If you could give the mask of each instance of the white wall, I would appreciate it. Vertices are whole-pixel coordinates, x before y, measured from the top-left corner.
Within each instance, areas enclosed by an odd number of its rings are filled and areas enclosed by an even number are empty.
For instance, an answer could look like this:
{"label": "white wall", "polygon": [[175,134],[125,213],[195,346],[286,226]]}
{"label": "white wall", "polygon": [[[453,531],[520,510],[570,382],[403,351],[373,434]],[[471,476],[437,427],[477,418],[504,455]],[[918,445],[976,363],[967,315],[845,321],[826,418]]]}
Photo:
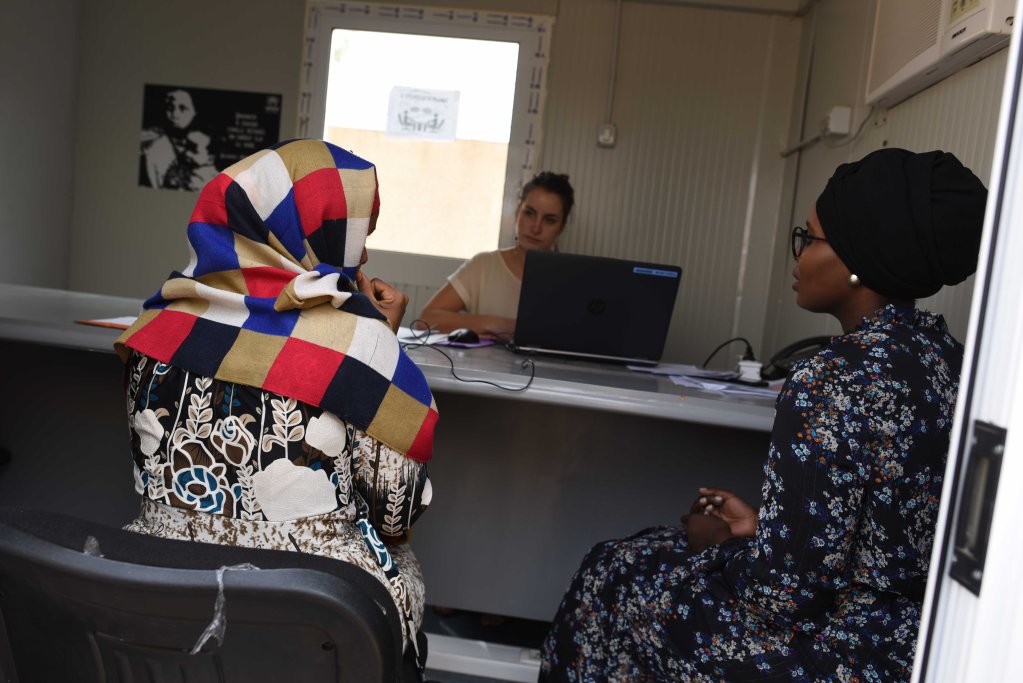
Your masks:
{"label": "white wall", "polygon": [[[563,249],[678,264],[686,270],[666,357],[675,360],[701,360],[718,342],[737,333],[759,340],[770,273],[769,264],[756,256],[772,247],[785,164],[772,152],[786,141],[801,20],[775,14],[642,2],[624,2],[614,116],[622,137],[614,150],[596,148],[596,124],[603,122],[613,47],[614,0],[502,2],[509,10],[556,14],[541,159],[544,166],[571,174],[579,202]],[[185,264],[184,228],[196,195],[137,187],[136,172],[143,87],[147,82],[283,93],[282,137],[293,136],[304,11],[304,0],[224,0],[220,2],[136,3],[129,0],[93,0],[82,7],[78,129],[89,133],[78,138],[71,246],[70,286],[76,289],[144,297],[154,291],[168,272]],[[373,273],[411,286],[420,283],[384,269]]]}
{"label": "white wall", "polygon": [[[73,154],[76,164],[73,192],[74,213],[70,229],[70,259],[68,283],[72,289],[146,298],[161,284],[166,274],[187,264],[184,231],[197,194],[139,187],[137,182],[138,156],[144,85],[150,83],[283,94],[280,139],[295,137],[305,0],[176,0],[172,2],[138,2],[131,0],[90,0],[82,5],[80,28],[80,76],[77,82],[79,108],[73,125],[80,132]],[[557,0],[501,0],[506,8],[553,14]],[[464,0],[419,3],[471,7],[476,3]]]}
{"label": "white wall", "polygon": [[[735,335],[745,336],[759,349],[772,263],[762,256],[773,249],[786,162],[776,153],[786,142],[795,86],[801,19],[756,13],[634,2],[623,3],[611,122],[618,126],[617,146],[609,149],[596,145],[597,127],[606,121],[616,3],[611,0],[562,0],[553,38],[541,166],[570,174],[578,205],[559,243],[567,251],[680,265],[684,270],[664,360],[701,363],[717,345]],[[738,344],[720,357],[733,360],[742,349]]]}
{"label": "white wall", "polygon": [[[576,207],[558,246],[566,251],[679,265],[684,271],[663,359],[699,363],[721,342],[740,334],[760,348],[772,262],[762,257],[773,250],[787,163],[775,153],[787,142],[802,20],[783,14],[741,10],[767,7],[767,3],[720,3],[736,9],[710,8],[706,2],[622,2],[616,63],[612,64],[618,3],[613,0],[560,0],[554,26],[539,167],[569,174],[576,193]],[[390,254],[373,254],[371,265],[398,280],[416,312],[456,265],[435,259],[412,270]],[[618,143],[611,149],[596,144],[598,125],[607,122],[618,125]],[[736,345],[716,358],[723,364],[732,363],[742,347]],[[606,109],[614,70],[612,111]]]}
{"label": "white wall", "polygon": [[[764,338],[766,356],[796,339],[814,335],[840,333],[840,326],[829,316],[810,313],[796,307],[790,286],[793,261],[786,242],[791,225],[801,224],[837,165],[858,159],[881,147],[901,147],[916,151],[939,149],[952,152],[986,184],[989,180],[1007,51],[1003,50],[886,111],[875,112],[855,142],[841,146],[819,143],[798,154],[798,174],[792,210],[780,220],[779,247],[776,251]],[[794,120],[792,141],[812,135],[822,117],[833,105],[854,105],[857,125],[869,113],[864,98],[874,0],[821,0],[807,17],[801,73],[811,66],[804,129]],[[935,297],[917,302],[920,307],[943,313],[957,339],[965,340],[973,277],[960,285],[942,290]],[[797,98],[802,97],[805,80],[797,88]]]}
{"label": "white wall", "polygon": [[75,146],[74,213],[71,230],[70,287],[79,290],[142,297],[152,294],[170,271],[186,266],[185,228],[197,195],[137,186],[139,144],[144,86],[149,83],[282,94],[281,138],[293,137],[302,34],[303,0],[177,0],[173,2],[137,2],[133,0],[91,0],[82,4],[80,31],[80,62]]}
{"label": "white wall", "polygon": [[0,232],[0,280],[11,283],[65,288],[67,279],[73,152],[77,37],[79,14],[79,0],[5,0],[0,25],[0,158],[0,214],[3,222]]}

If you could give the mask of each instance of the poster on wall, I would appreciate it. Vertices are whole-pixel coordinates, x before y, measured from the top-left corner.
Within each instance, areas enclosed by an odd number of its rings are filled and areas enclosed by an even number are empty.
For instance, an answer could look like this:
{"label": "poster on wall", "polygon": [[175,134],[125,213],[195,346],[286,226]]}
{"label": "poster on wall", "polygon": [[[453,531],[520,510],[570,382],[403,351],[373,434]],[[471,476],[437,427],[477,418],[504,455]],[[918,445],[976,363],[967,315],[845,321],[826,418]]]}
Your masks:
{"label": "poster on wall", "polygon": [[196,191],[221,171],[244,157],[279,141],[281,95],[178,86],[145,84],[144,92],[138,181],[140,186],[177,190]]}

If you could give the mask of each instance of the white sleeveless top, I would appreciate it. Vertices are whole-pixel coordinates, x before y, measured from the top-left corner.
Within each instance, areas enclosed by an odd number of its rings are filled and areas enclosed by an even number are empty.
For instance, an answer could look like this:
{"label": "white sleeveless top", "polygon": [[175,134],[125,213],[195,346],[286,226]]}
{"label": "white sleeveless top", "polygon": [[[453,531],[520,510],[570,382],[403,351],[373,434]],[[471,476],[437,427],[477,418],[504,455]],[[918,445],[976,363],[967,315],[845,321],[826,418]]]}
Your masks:
{"label": "white sleeveless top", "polygon": [[447,278],[465,305],[467,314],[478,315],[490,315],[516,319],[521,285],[521,280],[510,271],[501,255],[500,251],[478,253]]}

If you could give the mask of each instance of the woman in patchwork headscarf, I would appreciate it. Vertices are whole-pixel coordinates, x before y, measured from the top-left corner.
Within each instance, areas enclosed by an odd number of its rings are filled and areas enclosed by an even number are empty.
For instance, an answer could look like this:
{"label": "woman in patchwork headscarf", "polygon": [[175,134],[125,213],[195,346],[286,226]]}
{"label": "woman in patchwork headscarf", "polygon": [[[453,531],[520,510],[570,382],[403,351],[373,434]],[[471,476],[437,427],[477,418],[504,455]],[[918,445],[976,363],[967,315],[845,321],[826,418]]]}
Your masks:
{"label": "woman in patchwork headscarf", "polygon": [[808,217],[808,226],[793,229],[794,279],[798,306],[837,317],[844,331],[818,353],[796,364],[779,395],[759,511],[728,490],[702,487],[681,526],[650,529],[626,539],[599,544],[588,553],[565,596],[544,647],[541,681],[909,681],[955,405],[963,350],[940,317],[917,309],[914,301],[965,279],[976,268],[986,197],[983,184],[950,153],[883,149],[837,169]]}
{"label": "woman in patchwork headscarf", "polygon": [[319,140],[294,140],[256,153],[222,172],[204,187],[186,230],[191,258],[185,270],[171,274],[158,293],[145,302],[141,316],[118,340],[115,347],[127,366],[127,402],[136,487],[142,498],[141,514],[127,529],[167,538],[305,552],[347,561],[370,572],[387,587],[403,615],[403,638],[414,647],[423,612],[423,581],[417,561],[405,541],[409,528],[431,500],[431,486],[427,475],[437,411],[425,378],[400,348],[395,335],[408,299],[381,280],[369,280],[359,268],[367,259],[364,243],[375,227],[379,206],[375,166],[345,150]]}

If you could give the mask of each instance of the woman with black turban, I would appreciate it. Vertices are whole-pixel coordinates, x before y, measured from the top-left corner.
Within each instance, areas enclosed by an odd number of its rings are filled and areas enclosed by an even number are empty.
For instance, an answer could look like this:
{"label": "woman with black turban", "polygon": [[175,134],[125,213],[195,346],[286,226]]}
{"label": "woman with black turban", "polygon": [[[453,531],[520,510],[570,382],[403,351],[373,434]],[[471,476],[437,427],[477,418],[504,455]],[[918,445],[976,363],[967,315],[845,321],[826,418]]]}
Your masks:
{"label": "woman with black turban", "polygon": [[648,529],[630,538],[599,544],[589,552],[568,590],[544,646],[541,681],[909,681],[960,373],[963,346],[951,337],[941,317],[915,309],[915,300],[962,281],[975,270],[987,194],[983,184],[950,153],[883,149],[837,169],[808,217],[808,226],[793,229],[794,287],[800,307],[836,316],[844,329],[823,350],[795,366],[779,395],[759,512],[728,490],[704,487],[680,526]]}

